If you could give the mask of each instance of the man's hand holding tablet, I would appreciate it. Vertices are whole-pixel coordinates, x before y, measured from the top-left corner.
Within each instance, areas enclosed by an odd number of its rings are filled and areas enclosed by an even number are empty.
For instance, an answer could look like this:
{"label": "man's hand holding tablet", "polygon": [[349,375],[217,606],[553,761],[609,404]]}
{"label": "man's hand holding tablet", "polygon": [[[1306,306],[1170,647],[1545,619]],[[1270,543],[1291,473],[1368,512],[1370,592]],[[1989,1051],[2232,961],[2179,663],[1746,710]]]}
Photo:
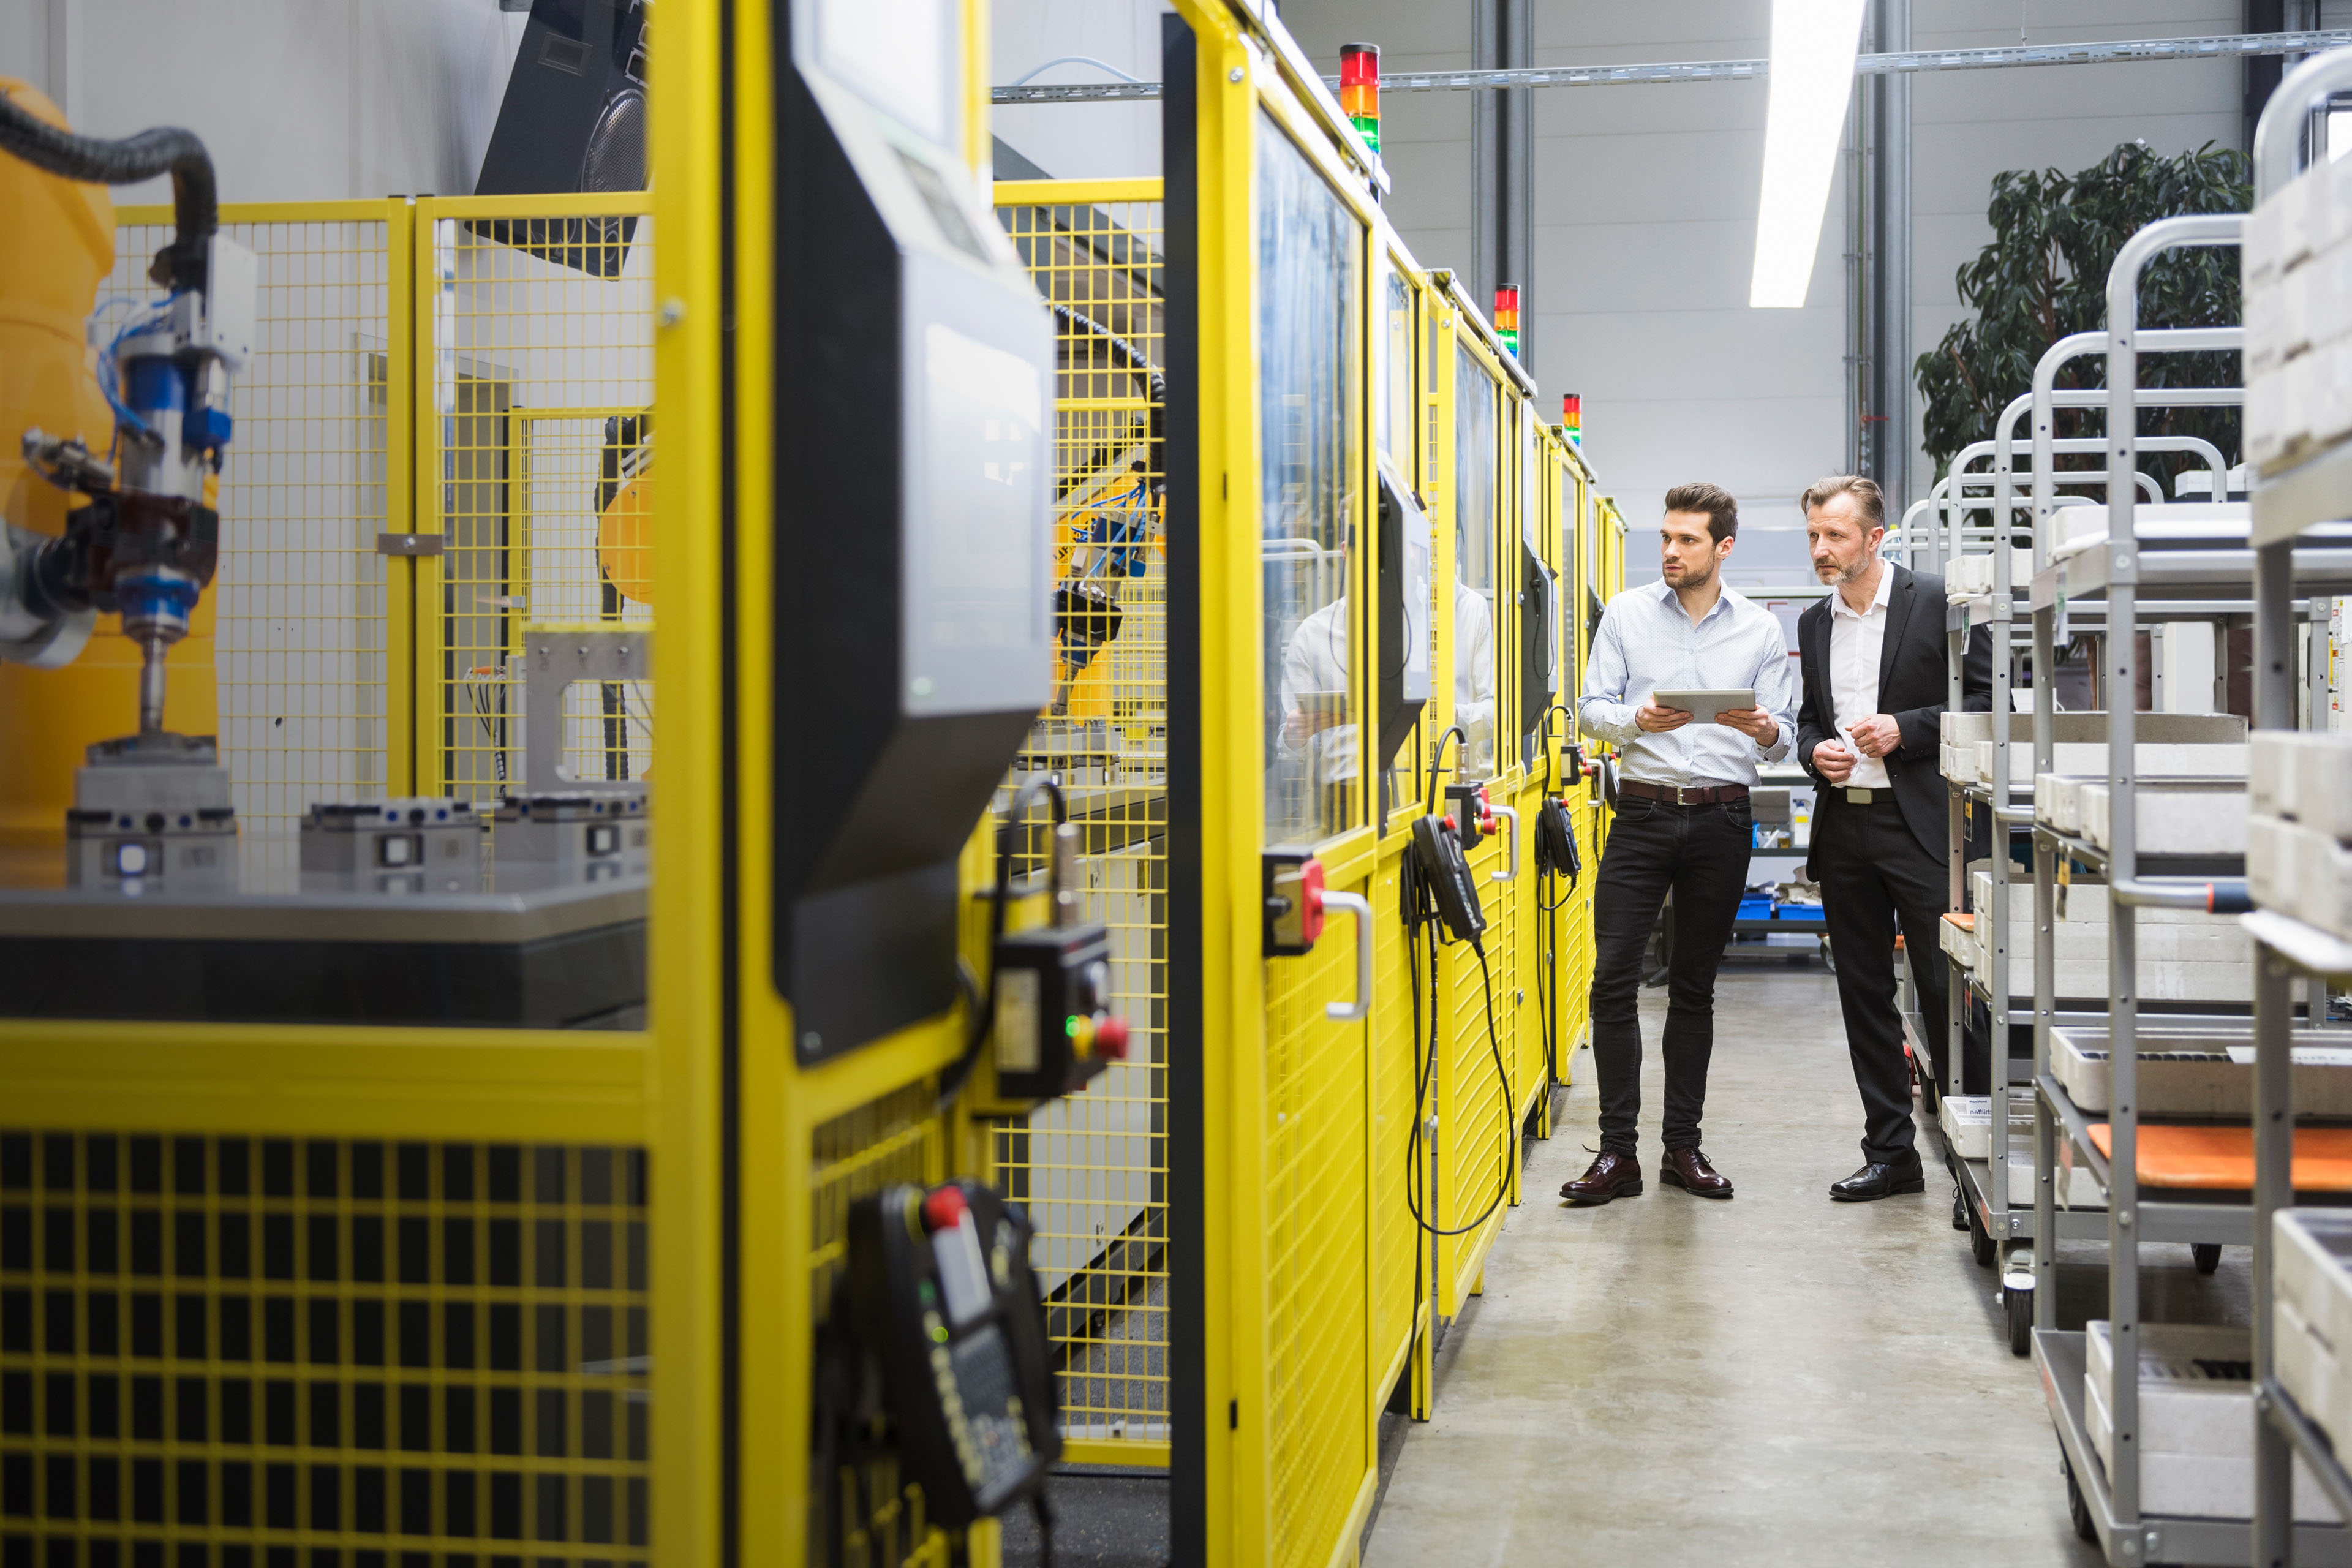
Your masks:
{"label": "man's hand holding tablet", "polygon": [[1766,747],[1778,742],[1779,728],[1769,713],[1757,706],[1753,689],[1706,690],[1660,690],[1653,694],[1651,703],[1637,711],[1637,724],[1650,732],[1665,732],[1689,722],[1713,723],[1738,730]]}

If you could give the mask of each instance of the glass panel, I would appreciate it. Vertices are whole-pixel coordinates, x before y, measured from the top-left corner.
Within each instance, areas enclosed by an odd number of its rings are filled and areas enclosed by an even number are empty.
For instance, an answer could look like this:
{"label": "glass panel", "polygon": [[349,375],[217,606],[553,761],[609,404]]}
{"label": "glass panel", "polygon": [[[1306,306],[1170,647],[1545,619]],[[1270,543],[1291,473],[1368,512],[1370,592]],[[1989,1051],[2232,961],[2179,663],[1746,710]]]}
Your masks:
{"label": "glass panel", "polygon": [[1413,466],[1412,434],[1414,430],[1412,299],[1409,283],[1390,262],[1383,260],[1384,305],[1381,395],[1377,414],[1377,438],[1380,450],[1395,459],[1400,471],[1410,477]]}
{"label": "glass panel", "polygon": [[1454,697],[1455,720],[1469,739],[1462,748],[1463,779],[1472,781],[1492,777],[1496,767],[1496,562],[1498,448],[1496,385],[1467,346],[1455,343],[1455,516],[1456,582],[1454,613],[1455,661]]}
{"label": "glass panel", "polygon": [[1261,474],[1266,837],[1269,842],[1311,842],[1342,831],[1358,821],[1359,736],[1350,674],[1355,630],[1348,598],[1363,465],[1360,448],[1361,346],[1359,313],[1363,227],[1271,121],[1261,121],[1258,226],[1262,432]]}
{"label": "glass panel", "polygon": [[[389,1026],[643,1027],[650,855],[653,401],[653,220],[637,216],[419,220],[431,261],[411,269],[416,235],[362,209],[321,218],[264,206],[220,233],[252,258],[252,353],[227,378],[228,437],[213,473],[174,458],[147,476],[151,494],[210,497],[218,558],[190,552],[194,603],[159,668],[161,711],[141,714],[146,649],[108,622],[84,648],[38,667],[1,660],[0,1016]],[[167,303],[149,268],[173,226],[139,217],[115,228],[110,277],[87,277],[93,321],[120,349],[110,377]],[[108,403],[77,340],[53,379],[58,403],[0,404],[0,443],[13,453],[27,424],[105,436]],[[0,472],[0,522],[47,535],[66,531],[63,493]],[[85,525],[54,545],[77,563],[110,556]],[[157,529],[194,513],[140,509]],[[135,933],[147,956],[126,965],[120,942]]]}
{"label": "glass panel", "polygon": [[[1383,258],[1384,309],[1378,441],[1409,485],[1417,485],[1417,439],[1422,425],[1412,291],[1408,279],[1395,269],[1393,259]],[[1383,809],[1391,810],[1413,796],[1418,725],[1387,763],[1389,780]],[[1426,542],[1433,557],[1434,537]]]}

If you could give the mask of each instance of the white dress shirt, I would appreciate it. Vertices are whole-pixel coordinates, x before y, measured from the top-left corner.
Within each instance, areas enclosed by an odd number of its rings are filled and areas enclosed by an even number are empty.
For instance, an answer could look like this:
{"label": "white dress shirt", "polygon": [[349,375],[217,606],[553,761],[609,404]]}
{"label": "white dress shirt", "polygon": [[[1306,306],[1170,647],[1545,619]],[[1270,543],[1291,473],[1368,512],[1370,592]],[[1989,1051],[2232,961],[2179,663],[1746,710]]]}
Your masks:
{"label": "white dress shirt", "polygon": [[[1882,563],[1875,595],[1866,613],[1856,613],[1839,592],[1831,595],[1830,676],[1837,725],[1842,731],[1879,712],[1880,668],[1894,575],[1893,569]],[[1892,787],[1883,759],[1858,755],[1847,783],[1848,786],[1878,789]]]}
{"label": "white dress shirt", "polygon": [[[1758,761],[1780,761],[1791,751],[1799,687],[1782,625],[1775,616],[1727,586],[1715,605],[1694,626],[1673,587],[1663,581],[1625,590],[1609,603],[1592,643],[1578,711],[1583,731],[1621,746],[1620,773],[1622,778],[1668,787],[1699,787],[1724,783],[1759,784]],[[1748,689],[1779,727],[1775,744],[1765,748],[1728,725],[1693,721],[1663,734],[1643,731],[1634,715],[1660,689]]]}
{"label": "white dress shirt", "polygon": [[[1454,686],[1456,720],[1476,745],[1482,739],[1491,757],[1496,699],[1496,674],[1491,612],[1483,596],[1457,579],[1454,612],[1455,659]],[[1280,691],[1285,717],[1300,710],[1304,693],[1349,691],[1348,599],[1344,596],[1304,617],[1285,647]],[[1311,734],[1296,747],[1285,734],[1278,744],[1286,754],[1307,753],[1311,760],[1313,782],[1327,785],[1357,777],[1357,729],[1353,723],[1332,726]]]}

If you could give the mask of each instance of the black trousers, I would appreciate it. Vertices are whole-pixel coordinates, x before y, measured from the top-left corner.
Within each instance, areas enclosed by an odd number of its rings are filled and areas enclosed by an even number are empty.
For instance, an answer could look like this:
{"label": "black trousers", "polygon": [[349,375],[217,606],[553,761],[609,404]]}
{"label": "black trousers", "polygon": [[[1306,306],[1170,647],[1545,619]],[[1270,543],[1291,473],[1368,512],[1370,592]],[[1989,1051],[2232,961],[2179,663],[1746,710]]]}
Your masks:
{"label": "black trousers", "polygon": [[1623,796],[1603,851],[1594,895],[1596,960],[1590,1000],[1602,1148],[1631,1154],[1636,1151],[1643,1052],[1637,1008],[1646,942],[1669,891],[1674,895],[1668,1011],[1662,1039],[1665,1085],[1662,1141],[1666,1151],[1698,1146],[1713,1031],[1713,986],[1747,879],[1752,839],[1752,815],[1748,801],[1685,806]]}
{"label": "black trousers", "polygon": [[1908,826],[1890,790],[1865,805],[1852,805],[1840,791],[1823,788],[1813,818],[1810,872],[1822,890],[1826,931],[1832,948],[1850,1057],[1864,1112],[1864,1160],[1908,1167],[1917,1163],[1893,946],[1898,921],[1905,934],[1929,1049],[1937,1064],[1946,1053],[1948,975],[1937,924],[1948,906],[1948,871],[1943,857],[1929,854]]}

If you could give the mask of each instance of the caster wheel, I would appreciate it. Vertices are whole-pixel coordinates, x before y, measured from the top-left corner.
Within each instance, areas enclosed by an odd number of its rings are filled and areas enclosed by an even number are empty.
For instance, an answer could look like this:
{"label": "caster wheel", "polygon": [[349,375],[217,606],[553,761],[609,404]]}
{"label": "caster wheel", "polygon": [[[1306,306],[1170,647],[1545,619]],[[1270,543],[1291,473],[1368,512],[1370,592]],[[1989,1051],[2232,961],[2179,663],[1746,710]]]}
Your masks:
{"label": "caster wheel", "polygon": [[1952,1198],[1951,1226],[1957,1231],[1968,1231],[1970,1227],[1961,1193],[1956,1185]]}
{"label": "caster wheel", "polygon": [[2096,1543],[2097,1537],[2095,1527],[2088,1510],[2087,1503],[2068,1464],[2062,1458],[2062,1469],[2065,1479],[2069,1515],[2078,1538],[2087,1542]]}
{"label": "caster wheel", "polygon": [[2221,1257],[2221,1245],[2217,1243],[2191,1243],[2192,1257],[2197,1271],[2201,1275],[2212,1275],[2217,1271]]}
{"label": "caster wheel", "polygon": [[1971,1207],[1967,1215],[1970,1248],[1975,1261],[1979,1267],[1990,1268],[1995,1261],[1998,1250],[1994,1240],[1983,1227],[1976,1213]]}
{"label": "caster wheel", "polygon": [[2030,1353],[2033,1310],[2033,1291],[2010,1289],[2003,1290],[2010,1347],[2014,1356],[2024,1357]]}

